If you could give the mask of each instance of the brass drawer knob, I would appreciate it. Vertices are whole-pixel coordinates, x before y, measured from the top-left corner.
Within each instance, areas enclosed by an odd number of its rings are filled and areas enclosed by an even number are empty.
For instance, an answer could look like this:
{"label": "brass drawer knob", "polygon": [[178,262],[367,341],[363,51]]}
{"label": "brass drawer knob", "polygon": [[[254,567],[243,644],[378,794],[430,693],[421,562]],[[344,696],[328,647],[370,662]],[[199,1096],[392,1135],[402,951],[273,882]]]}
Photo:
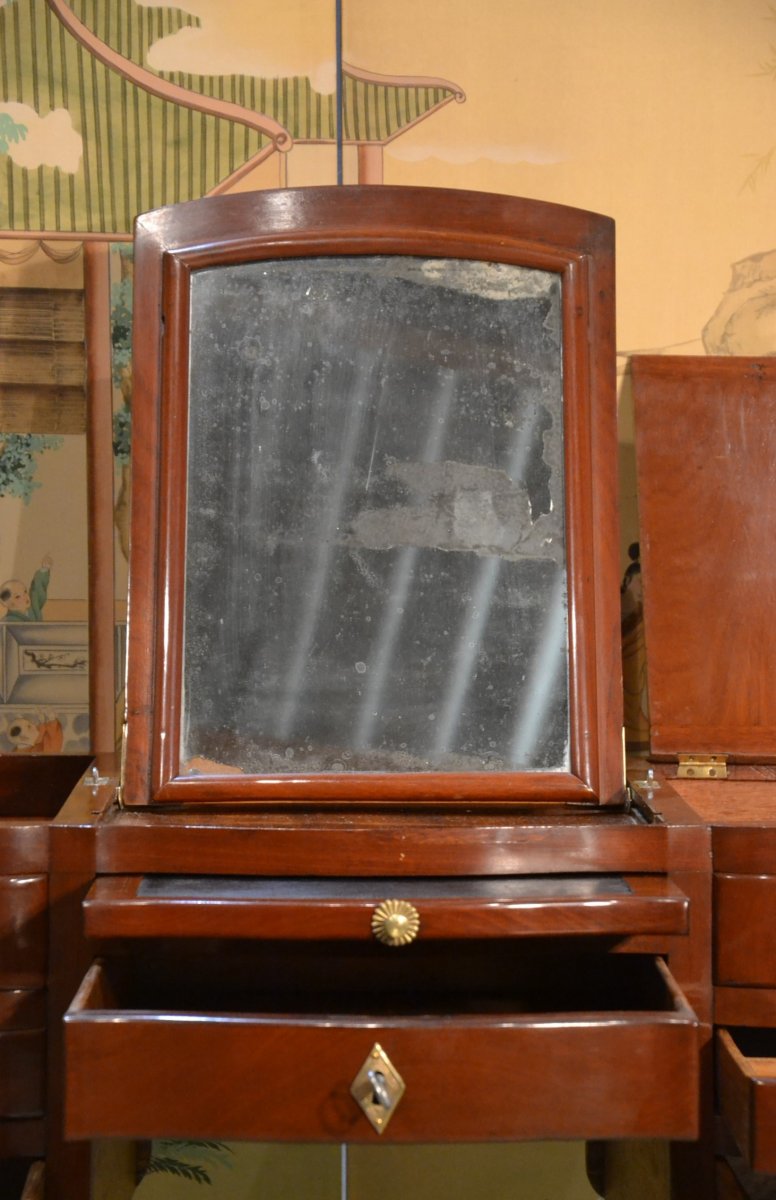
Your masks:
{"label": "brass drawer knob", "polygon": [[382,943],[389,946],[402,946],[411,943],[417,935],[420,927],[420,915],[411,903],[401,900],[384,900],[374,911],[371,924],[374,935]]}

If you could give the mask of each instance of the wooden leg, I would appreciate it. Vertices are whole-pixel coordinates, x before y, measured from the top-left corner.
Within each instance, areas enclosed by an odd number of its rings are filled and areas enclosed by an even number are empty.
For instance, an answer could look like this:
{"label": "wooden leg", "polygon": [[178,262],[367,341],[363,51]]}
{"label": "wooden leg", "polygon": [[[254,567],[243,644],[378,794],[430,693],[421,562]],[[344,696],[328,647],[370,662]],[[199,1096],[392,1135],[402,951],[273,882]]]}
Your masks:
{"label": "wooden leg", "polygon": [[[605,1190],[606,1200],[672,1200],[671,1185],[671,1163],[670,1144],[664,1141],[624,1141],[606,1143]],[[704,1200],[699,1194],[695,1200]]]}
{"label": "wooden leg", "polygon": [[135,1190],[136,1182],[135,1143],[124,1141],[100,1141],[92,1144],[92,1200],[130,1200]]}

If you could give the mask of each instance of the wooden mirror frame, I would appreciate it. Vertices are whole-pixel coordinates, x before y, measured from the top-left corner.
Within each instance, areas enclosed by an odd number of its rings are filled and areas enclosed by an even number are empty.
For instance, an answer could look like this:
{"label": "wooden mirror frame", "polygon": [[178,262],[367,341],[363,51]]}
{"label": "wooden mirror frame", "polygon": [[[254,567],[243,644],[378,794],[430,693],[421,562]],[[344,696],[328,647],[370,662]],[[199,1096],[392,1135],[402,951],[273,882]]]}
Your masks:
{"label": "wooden mirror frame", "polygon": [[[390,187],[339,187],[243,193],[171,206],[138,218],[135,237],[133,493],[127,722],[122,794],[125,805],[208,803],[500,806],[529,802],[620,804],[624,793],[619,613],[619,549],[617,533],[613,222],[599,215],[538,201],[464,191]],[[186,508],[189,295],[192,271],[266,259],[375,254],[469,259],[510,264],[558,273],[562,281],[562,337],[569,668],[570,771],[514,771],[320,774],[312,775],[179,775]]]}

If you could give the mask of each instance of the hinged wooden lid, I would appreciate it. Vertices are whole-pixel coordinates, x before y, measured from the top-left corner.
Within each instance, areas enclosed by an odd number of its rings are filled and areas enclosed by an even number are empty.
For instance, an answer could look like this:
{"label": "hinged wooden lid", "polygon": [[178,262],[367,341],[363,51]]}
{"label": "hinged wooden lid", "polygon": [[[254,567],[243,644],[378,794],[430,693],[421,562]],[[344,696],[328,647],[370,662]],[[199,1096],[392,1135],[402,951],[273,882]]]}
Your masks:
{"label": "hinged wooden lid", "polygon": [[776,755],[776,460],[776,360],[726,357],[635,356],[632,361],[648,681],[652,752],[657,755],[724,754],[740,761],[767,761]]}

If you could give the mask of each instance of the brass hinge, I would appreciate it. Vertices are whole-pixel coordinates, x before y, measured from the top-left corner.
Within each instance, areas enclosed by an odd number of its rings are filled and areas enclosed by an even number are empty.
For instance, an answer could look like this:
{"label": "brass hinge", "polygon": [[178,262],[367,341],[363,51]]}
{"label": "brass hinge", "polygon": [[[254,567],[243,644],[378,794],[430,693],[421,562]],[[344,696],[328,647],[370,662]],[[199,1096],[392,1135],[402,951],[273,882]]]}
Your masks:
{"label": "brass hinge", "polygon": [[726,779],[728,775],[727,755],[717,754],[678,754],[678,761],[677,778],[718,779]]}

